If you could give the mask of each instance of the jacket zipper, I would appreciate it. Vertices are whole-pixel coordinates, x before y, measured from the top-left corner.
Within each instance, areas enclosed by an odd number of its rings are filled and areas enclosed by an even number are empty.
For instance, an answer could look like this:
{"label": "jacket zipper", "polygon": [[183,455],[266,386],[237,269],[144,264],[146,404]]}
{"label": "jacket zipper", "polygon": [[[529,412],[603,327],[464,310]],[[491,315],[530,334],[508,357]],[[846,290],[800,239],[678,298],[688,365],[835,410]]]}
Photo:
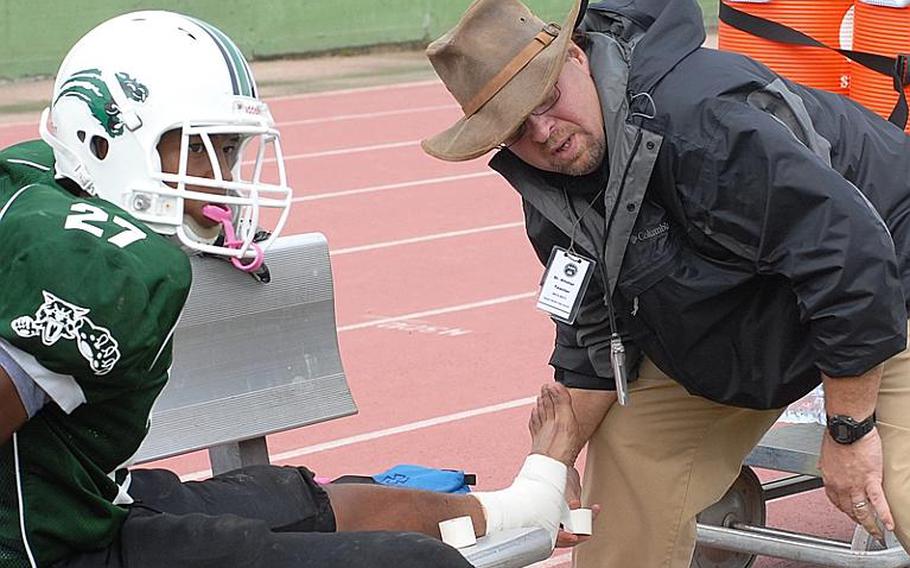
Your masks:
{"label": "jacket zipper", "polygon": [[[619,205],[620,199],[623,193],[626,181],[633,162],[641,143],[643,137],[641,129],[639,127],[633,146],[630,157],[625,166],[617,194],[617,196],[610,213],[605,230],[609,228],[612,223]],[[606,243],[606,234],[605,236],[605,245]]]}

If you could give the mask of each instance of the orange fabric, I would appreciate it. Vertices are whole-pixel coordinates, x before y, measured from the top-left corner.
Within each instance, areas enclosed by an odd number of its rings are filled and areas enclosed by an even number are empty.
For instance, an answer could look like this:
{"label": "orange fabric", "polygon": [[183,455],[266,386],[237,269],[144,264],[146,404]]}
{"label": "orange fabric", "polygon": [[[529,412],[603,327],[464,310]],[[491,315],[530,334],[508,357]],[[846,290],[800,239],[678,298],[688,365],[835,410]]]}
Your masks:
{"label": "orange fabric", "polygon": [[[910,8],[894,8],[867,4],[863,2],[856,2],[856,12],[854,46],[856,50],[894,57],[899,53],[910,54]],[[854,66],[850,92],[850,97],[885,118],[889,117],[897,100],[897,94],[894,89],[892,79],[857,65]],[[910,97],[910,86],[904,90]],[[910,134],[910,124],[906,130]]]}
{"label": "orange fabric", "polygon": [[[827,49],[783,44],[759,38],[738,30],[720,22],[718,40],[719,48],[744,54],[762,62],[776,72],[790,79],[806,85],[845,95],[849,94],[849,86],[851,65],[846,58]],[[766,3],[740,2],[733,0],[723,0],[728,5],[740,11],[785,25],[802,32],[831,47],[840,47],[840,35],[842,25],[854,0],[772,0]]]}

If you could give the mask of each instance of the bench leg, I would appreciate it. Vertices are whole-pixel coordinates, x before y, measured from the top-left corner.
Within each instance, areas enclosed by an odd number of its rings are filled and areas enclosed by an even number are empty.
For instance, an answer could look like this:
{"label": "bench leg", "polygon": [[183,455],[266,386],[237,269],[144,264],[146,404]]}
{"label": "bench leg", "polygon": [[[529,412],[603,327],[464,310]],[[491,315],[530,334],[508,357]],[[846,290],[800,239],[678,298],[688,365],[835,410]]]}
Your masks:
{"label": "bench leg", "polygon": [[215,475],[250,465],[262,465],[270,463],[266,439],[265,437],[215,446],[209,449],[209,454],[213,473]]}

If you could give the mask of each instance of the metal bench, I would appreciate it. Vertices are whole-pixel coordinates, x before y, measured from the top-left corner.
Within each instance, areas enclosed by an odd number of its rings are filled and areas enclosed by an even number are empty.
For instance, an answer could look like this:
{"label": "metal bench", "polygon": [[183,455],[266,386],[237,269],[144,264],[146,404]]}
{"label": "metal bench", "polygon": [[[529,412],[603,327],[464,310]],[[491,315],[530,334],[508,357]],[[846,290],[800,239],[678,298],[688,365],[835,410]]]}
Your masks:
{"label": "metal bench", "polygon": [[[820,424],[780,424],[767,433],[760,443],[748,457],[739,478],[720,501],[700,514],[697,529],[698,544],[692,566],[699,568],[745,568],[751,565],[757,555],[765,555],[823,566],[853,568],[896,568],[910,566],[910,558],[890,532],[886,538],[886,547],[881,547],[862,527],[857,527],[852,542],[844,542],[772,528],[765,527],[765,504],[772,500],[823,487],[817,467],[821,437],[825,429]],[[762,484],[750,467],[775,470],[794,474],[788,477]]]}
{"label": "metal bench", "polygon": [[[269,251],[270,283],[263,285],[218,259],[193,257],[194,283],[174,337],[174,363],[169,382],[153,409],[150,432],[134,459],[137,464],[208,448],[214,474],[249,465],[270,463],[266,439],[268,434],[355,414],[357,410],[344,375],[337,340],[332,277],[327,241],[321,233],[280,237]],[[518,568],[550,556],[549,538],[543,529],[521,529],[479,539],[478,544],[461,551],[470,562],[479,568]]]}
{"label": "metal bench", "polygon": [[479,568],[517,568],[527,566],[533,563],[547,559],[552,553],[549,534],[543,529],[517,529],[501,532],[479,539],[476,545],[461,550],[461,552],[472,565]]}
{"label": "metal bench", "polygon": [[193,257],[194,282],[174,339],[174,362],[169,382],[154,407],[150,432],[137,454],[136,462],[144,462],[208,448],[215,474],[253,463],[269,463],[265,435],[353,414],[357,411],[344,375],[337,342],[332,277],[326,241],[320,233],[280,238],[270,251],[271,282],[263,286],[219,259]]}

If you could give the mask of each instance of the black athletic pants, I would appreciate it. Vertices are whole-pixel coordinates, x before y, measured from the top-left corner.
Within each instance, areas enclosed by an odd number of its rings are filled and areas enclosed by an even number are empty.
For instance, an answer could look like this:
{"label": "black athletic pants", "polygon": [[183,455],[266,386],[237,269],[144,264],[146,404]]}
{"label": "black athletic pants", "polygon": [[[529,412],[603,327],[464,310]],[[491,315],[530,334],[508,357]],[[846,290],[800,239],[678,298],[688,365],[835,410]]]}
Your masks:
{"label": "black athletic pants", "polygon": [[160,567],[225,568],[236,567],[293,568],[414,568],[428,566],[435,568],[471,568],[458,551],[431,537],[414,533],[390,532],[335,532],[335,518],[327,496],[305,468],[254,466],[219,475],[207,481],[182,483],[173,473],[162,470],[133,470],[129,492],[137,502],[132,505],[118,541],[107,549],[78,555],[59,564],[56,568],[156,568]]}

